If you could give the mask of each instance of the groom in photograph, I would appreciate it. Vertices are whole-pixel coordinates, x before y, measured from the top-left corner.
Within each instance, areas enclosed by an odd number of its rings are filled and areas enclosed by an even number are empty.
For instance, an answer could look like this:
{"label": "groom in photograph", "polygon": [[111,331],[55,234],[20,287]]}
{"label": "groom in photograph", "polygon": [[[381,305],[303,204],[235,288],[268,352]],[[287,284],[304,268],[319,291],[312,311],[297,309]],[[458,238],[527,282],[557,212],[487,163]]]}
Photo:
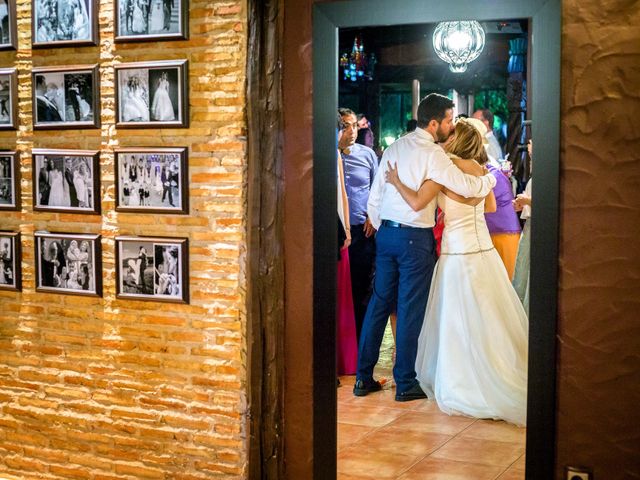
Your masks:
{"label": "groom in photograph", "polygon": [[385,328],[390,314],[395,310],[397,314],[396,339],[396,360],[393,372],[396,385],[395,401],[407,401],[426,398],[416,378],[415,365],[419,335],[423,322],[435,261],[435,243],[432,229],[435,223],[436,200],[432,200],[423,210],[415,211],[405,202],[394,187],[384,182],[388,164],[395,165],[403,184],[417,191],[426,180],[432,180],[465,197],[485,197],[495,185],[495,178],[490,174],[480,177],[466,175],[455,166],[437,142],[444,142],[453,132],[453,102],[445,96],[431,93],[420,102],[417,114],[418,129],[395,141],[385,152],[371,189],[368,204],[368,216],[377,231],[376,240],[377,245],[374,289],[367,310],[359,343],[358,368],[353,392],[355,396],[363,396],[382,389],[381,383],[373,379],[373,371],[378,359]]}

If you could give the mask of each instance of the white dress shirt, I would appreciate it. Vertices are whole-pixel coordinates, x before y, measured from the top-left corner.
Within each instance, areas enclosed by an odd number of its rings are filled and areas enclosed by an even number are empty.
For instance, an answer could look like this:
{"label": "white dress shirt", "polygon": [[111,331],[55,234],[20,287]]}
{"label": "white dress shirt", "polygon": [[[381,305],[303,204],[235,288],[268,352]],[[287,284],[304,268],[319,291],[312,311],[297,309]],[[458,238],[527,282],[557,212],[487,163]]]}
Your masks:
{"label": "white dress shirt", "polygon": [[492,157],[500,163],[503,159],[503,155],[502,150],[498,141],[492,131],[488,131],[486,135],[488,141],[487,150],[488,155]]}
{"label": "white dress shirt", "polygon": [[385,150],[371,189],[368,202],[368,215],[373,226],[378,230],[382,220],[391,220],[415,227],[426,228],[434,227],[435,221],[435,211],[437,204],[437,196],[423,209],[416,212],[406,203],[394,186],[385,182],[385,175],[389,163],[396,166],[400,180],[408,187],[417,191],[426,180],[431,179],[463,197],[485,197],[497,183],[495,177],[490,174],[480,177],[465,174],[456,167],[441,147],[435,143],[431,134],[418,127],[415,131],[399,139]]}

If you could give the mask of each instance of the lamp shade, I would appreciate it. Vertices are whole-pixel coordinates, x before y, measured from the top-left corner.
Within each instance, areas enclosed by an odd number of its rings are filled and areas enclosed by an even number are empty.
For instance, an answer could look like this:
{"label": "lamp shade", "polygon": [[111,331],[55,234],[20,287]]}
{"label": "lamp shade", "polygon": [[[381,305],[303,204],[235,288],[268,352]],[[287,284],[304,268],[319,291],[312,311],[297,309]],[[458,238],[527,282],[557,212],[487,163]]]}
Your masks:
{"label": "lamp shade", "polygon": [[461,73],[466,71],[468,63],[478,58],[484,47],[485,43],[485,34],[480,24],[476,21],[455,21],[451,22],[442,22],[437,25],[433,35],[433,46],[438,57],[448,63],[451,71],[455,73]]}

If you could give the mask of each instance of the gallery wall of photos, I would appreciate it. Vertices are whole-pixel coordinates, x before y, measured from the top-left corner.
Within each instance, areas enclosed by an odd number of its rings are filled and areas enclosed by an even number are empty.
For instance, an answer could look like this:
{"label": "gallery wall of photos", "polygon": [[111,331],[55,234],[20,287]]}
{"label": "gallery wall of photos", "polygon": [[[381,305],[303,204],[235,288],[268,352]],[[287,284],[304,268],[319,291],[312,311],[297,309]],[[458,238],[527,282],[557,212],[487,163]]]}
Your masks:
{"label": "gallery wall of photos", "polygon": [[[240,273],[237,262],[243,247],[244,84],[244,35],[240,23],[225,17],[240,14],[240,8],[207,8],[208,3],[183,0],[39,0],[22,1],[0,0],[0,235],[0,290],[60,294],[121,300],[127,305],[136,300],[191,304],[190,291],[218,291],[214,279],[224,280],[236,296],[241,294]],[[17,29],[19,20],[29,17],[31,28]],[[206,7],[205,18],[190,19],[190,9],[201,15]]]}

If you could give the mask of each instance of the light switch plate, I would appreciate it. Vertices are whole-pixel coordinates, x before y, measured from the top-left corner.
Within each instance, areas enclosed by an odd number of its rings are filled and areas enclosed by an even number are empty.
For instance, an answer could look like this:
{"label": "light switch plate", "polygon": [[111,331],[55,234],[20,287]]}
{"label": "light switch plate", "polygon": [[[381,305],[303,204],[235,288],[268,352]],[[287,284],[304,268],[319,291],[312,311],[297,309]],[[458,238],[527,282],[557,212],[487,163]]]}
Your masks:
{"label": "light switch plate", "polygon": [[574,467],[566,467],[566,480],[593,480],[593,478],[590,470],[584,468]]}

